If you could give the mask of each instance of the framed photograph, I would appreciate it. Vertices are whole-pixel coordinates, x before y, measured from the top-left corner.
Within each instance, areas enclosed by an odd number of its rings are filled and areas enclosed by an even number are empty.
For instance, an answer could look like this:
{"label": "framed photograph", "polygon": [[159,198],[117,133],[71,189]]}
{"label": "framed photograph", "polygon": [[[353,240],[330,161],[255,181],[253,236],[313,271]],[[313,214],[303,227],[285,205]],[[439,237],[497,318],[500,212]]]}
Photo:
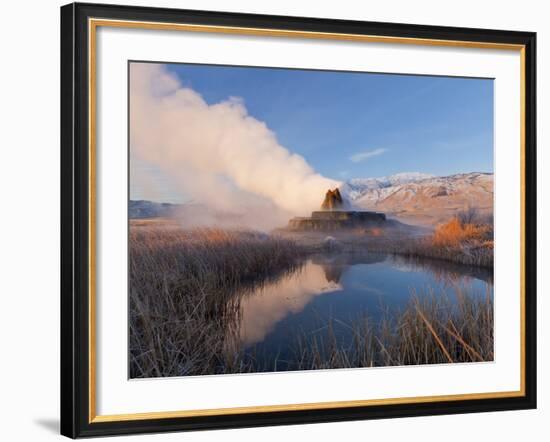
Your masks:
{"label": "framed photograph", "polygon": [[61,433],[73,437],[273,425],[536,408],[536,318],[535,33],[89,4],[72,4],[61,7]]}

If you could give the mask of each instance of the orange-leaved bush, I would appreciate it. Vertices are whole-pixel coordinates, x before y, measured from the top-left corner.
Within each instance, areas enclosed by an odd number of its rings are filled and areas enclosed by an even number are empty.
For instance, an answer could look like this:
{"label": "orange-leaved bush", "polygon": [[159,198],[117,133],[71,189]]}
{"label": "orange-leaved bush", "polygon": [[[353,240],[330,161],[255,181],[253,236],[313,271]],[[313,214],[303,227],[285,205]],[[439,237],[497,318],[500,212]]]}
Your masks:
{"label": "orange-leaved bush", "polygon": [[454,217],[449,221],[436,227],[432,240],[434,245],[441,246],[456,246],[468,241],[480,241],[485,240],[490,230],[490,226],[484,225],[479,225],[471,223],[461,223],[458,218]]}

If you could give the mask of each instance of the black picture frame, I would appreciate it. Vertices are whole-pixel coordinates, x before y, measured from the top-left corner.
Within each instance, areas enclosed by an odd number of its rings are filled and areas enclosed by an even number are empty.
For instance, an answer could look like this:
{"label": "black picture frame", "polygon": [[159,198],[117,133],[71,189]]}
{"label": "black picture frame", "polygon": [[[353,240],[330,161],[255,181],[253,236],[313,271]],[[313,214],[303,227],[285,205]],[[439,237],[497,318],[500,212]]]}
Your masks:
{"label": "black picture frame", "polygon": [[[324,19],[141,7],[72,3],[61,8],[61,434],[72,438],[123,434],[229,428],[433,415],[536,408],[536,72],[536,33],[523,32]],[[330,408],[311,410],[282,411],[210,416],[159,418],[97,422],[90,420],[90,319],[89,290],[90,246],[88,233],[90,224],[89,203],[90,199],[88,142],[89,138],[89,85],[88,81],[89,45],[88,18],[110,19],[170,23],[178,23],[262,29],[274,29],[320,33],[333,33],[520,45],[524,46],[524,113],[524,243],[524,325],[524,396],[429,402]]]}

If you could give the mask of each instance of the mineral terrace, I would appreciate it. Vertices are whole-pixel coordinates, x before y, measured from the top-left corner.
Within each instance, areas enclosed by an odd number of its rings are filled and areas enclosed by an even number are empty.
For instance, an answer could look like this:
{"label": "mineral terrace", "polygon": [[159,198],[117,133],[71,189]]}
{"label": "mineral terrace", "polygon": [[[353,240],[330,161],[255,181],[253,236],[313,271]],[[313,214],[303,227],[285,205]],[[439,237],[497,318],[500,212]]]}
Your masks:
{"label": "mineral terrace", "polygon": [[321,210],[312,212],[311,217],[297,217],[293,218],[289,221],[288,228],[290,230],[308,231],[310,230],[329,231],[362,227],[367,227],[382,226],[386,221],[386,216],[384,213],[369,211],[358,211],[344,210],[349,206],[342,197],[338,188],[327,191],[325,198],[321,206]]}

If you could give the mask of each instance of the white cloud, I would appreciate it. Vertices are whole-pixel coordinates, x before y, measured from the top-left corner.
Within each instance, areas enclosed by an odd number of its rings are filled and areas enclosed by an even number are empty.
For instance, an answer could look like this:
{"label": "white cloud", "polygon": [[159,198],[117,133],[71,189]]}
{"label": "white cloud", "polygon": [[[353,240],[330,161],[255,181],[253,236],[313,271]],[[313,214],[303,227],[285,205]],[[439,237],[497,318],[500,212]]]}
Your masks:
{"label": "white cloud", "polygon": [[368,151],[364,151],[356,153],[349,157],[350,160],[355,163],[361,162],[373,157],[381,155],[388,151],[388,149],[382,148],[378,148],[373,150]]}

